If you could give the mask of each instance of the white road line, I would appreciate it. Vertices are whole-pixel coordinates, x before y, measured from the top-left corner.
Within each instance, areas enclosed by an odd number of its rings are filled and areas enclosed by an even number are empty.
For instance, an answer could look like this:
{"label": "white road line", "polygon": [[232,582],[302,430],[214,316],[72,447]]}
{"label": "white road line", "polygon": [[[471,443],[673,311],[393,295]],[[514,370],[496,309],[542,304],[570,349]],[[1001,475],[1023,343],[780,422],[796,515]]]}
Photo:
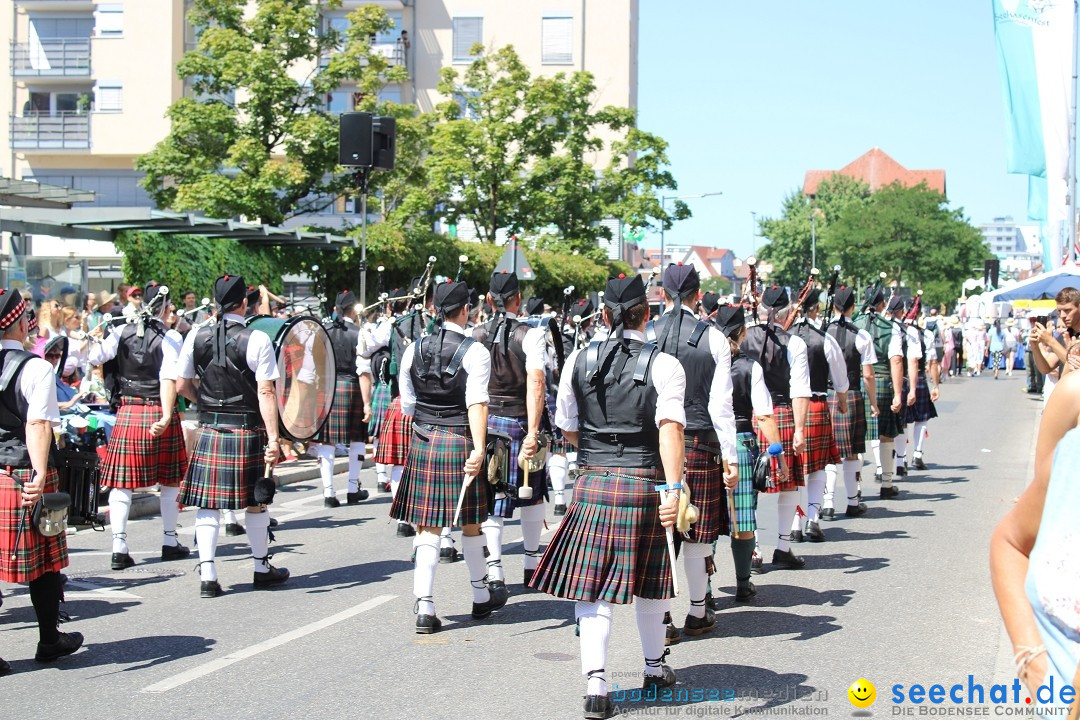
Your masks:
{"label": "white road line", "polygon": [[75,588],[83,588],[85,592],[77,591],[72,592],[72,596],[85,597],[90,594],[115,599],[142,599],[140,596],[118,589],[97,584],[69,578],[67,586]]}
{"label": "white road line", "polygon": [[269,639],[257,644],[203,664],[192,669],[178,674],[168,679],[144,688],[139,692],[146,693],[163,693],[216,672],[238,662],[278,647],[344,621],[396,598],[396,595],[380,595],[339,613]]}

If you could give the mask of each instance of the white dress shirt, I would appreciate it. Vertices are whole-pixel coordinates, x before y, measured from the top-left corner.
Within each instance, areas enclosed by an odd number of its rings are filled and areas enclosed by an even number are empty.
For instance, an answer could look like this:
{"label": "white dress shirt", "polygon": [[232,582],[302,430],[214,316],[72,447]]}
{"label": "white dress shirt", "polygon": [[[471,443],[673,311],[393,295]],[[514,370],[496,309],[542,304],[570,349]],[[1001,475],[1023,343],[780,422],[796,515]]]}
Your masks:
{"label": "white dress shirt", "polygon": [[[547,342],[548,334],[547,325],[531,328],[527,331],[522,341],[522,346],[526,361],[526,371],[538,370],[543,372],[547,366]],[[514,313],[506,312],[506,319],[518,319]]]}
{"label": "white dress shirt", "polygon": [[876,364],[878,360],[872,337],[865,329],[859,329],[856,335],[855,344],[860,356],[860,362],[863,366]]}
{"label": "white dress shirt", "polygon": [[773,414],[773,407],[771,395],[764,380],[764,374],[762,366],[756,361],[752,361],[751,374],[751,402],[753,410],[755,416],[759,417],[768,416]]}
{"label": "white dress shirt", "polygon": [[[20,373],[19,391],[28,405],[26,420],[46,420],[57,425],[60,420],[55,388],[55,375],[53,365],[39,356],[27,360]],[[24,350],[23,344],[17,340],[0,340],[0,348],[7,350]]]}
{"label": "white dress shirt", "polygon": [[[677,422],[685,427],[686,422],[684,405],[685,385],[685,372],[676,357],[658,351],[653,358],[650,373],[652,383],[657,392],[656,411],[654,421],[658,428],[664,420]],[[572,383],[574,369],[580,349],[571,353],[561,375],[556,404],[555,425],[564,431],[577,432],[579,428],[578,406]],[[624,339],[646,342],[644,333],[632,330],[624,330]]]}
{"label": "white dress shirt", "polygon": [[[367,352],[368,337],[363,328],[360,328],[355,349],[356,359],[355,366],[357,375],[372,374],[370,358],[370,353]],[[356,321],[348,317],[342,317],[343,321],[348,325],[356,325]]]}
{"label": "white dress shirt", "polygon": [[[465,353],[462,359],[462,368],[466,373],[466,382],[465,395],[467,408],[477,404],[485,404],[489,402],[488,387],[490,376],[490,354],[481,343],[474,342]],[[417,343],[413,342],[406,348],[401,361],[398,379],[402,413],[407,416],[413,416],[415,412],[416,394],[410,371],[413,366]],[[465,335],[464,328],[453,323],[444,321],[443,326],[446,330]],[[428,338],[437,338],[437,332]]]}
{"label": "white dress shirt", "polygon": [[933,331],[928,328],[922,330],[923,342],[927,349],[927,364],[937,361],[937,355],[934,346],[935,335]]}
{"label": "white dress shirt", "polygon": [[[162,361],[159,370],[159,380],[176,380],[178,376],[178,359],[185,340],[176,330],[168,329],[161,342]],[[89,361],[93,366],[101,365],[115,358],[118,352],[119,344],[122,333],[126,325],[120,325],[113,327],[105,339],[98,343],[92,343],[89,353]]]}
{"label": "white dress shirt", "polygon": [[918,335],[914,334],[909,327],[894,321],[892,325],[892,331],[889,344],[889,358],[905,356],[903,349],[903,337],[905,333],[907,337],[907,349],[906,358],[911,359],[917,359],[922,357],[922,353],[920,348]]}
{"label": "white dress shirt", "polygon": [[[827,333],[822,333],[824,340],[824,348],[830,379],[834,388],[837,392],[846,393],[850,386],[847,378],[846,365],[842,350],[836,339]],[[797,324],[804,324],[816,328],[820,328],[819,323],[803,317]],[[826,397],[826,394],[817,394],[816,397]]]}
{"label": "white dress shirt", "polygon": [[[269,381],[278,380],[280,373],[271,338],[262,330],[253,330],[249,338],[245,358],[249,369],[254,372],[257,381]],[[194,331],[189,333],[183,344],[178,361],[178,378],[197,379],[193,354],[195,338],[198,332]],[[226,313],[220,321],[243,324],[244,318],[234,313]],[[209,326],[208,332],[217,332],[216,326]]]}

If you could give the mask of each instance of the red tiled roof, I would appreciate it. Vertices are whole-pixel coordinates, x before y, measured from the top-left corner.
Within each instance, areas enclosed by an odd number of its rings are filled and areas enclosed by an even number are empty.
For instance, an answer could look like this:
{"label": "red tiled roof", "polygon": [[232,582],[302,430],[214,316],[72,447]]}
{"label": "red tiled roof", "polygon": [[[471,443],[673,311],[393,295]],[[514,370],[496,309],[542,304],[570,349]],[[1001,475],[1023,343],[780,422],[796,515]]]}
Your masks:
{"label": "red tiled roof", "polygon": [[875,147],[839,170],[810,170],[805,174],[803,191],[805,195],[814,195],[821,182],[834,174],[840,174],[861,180],[869,185],[871,192],[895,182],[908,187],[915,186],[924,181],[930,189],[946,194],[945,170],[908,170],[879,148]]}

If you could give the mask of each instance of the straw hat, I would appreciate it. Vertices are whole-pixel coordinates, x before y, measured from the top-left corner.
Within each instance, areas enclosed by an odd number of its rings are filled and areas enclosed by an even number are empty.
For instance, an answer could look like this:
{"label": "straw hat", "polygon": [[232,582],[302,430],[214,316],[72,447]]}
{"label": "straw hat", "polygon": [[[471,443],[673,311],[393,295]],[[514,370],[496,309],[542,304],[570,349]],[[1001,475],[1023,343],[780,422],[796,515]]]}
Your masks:
{"label": "straw hat", "polygon": [[104,291],[99,293],[97,297],[98,301],[94,308],[106,307],[112,304],[117,298],[119,296],[108,291]]}

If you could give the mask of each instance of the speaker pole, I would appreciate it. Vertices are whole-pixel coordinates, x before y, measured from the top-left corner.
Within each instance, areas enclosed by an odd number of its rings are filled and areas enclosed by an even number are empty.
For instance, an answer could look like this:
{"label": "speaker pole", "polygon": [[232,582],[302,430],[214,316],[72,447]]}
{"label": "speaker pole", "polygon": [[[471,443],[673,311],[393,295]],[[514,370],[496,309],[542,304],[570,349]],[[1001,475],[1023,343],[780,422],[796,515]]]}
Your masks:
{"label": "speaker pole", "polygon": [[367,266],[366,255],[367,241],[366,237],[367,217],[367,205],[368,175],[370,168],[361,166],[356,172],[360,196],[361,210],[361,238],[360,247],[361,251],[360,266],[360,305],[366,307],[366,284]]}

